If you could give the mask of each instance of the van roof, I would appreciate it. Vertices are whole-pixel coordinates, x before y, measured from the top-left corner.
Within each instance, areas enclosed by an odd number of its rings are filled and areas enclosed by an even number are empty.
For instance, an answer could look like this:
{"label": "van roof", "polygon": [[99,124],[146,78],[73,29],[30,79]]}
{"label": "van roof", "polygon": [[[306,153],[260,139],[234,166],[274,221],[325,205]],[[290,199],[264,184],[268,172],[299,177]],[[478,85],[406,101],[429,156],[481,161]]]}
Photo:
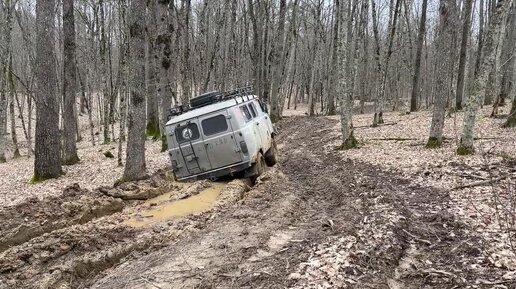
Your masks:
{"label": "van roof", "polygon": [[255,95],[250,95],[246,96],[240,96],[219,102],[198,108],[195,108],[184,113],[180,115],[172,117],[166,124],[167,126],[179,123],[189,119],[193,118],[210,113],[216,111],[224,109],[243,103],[250,101],[258,97]]}

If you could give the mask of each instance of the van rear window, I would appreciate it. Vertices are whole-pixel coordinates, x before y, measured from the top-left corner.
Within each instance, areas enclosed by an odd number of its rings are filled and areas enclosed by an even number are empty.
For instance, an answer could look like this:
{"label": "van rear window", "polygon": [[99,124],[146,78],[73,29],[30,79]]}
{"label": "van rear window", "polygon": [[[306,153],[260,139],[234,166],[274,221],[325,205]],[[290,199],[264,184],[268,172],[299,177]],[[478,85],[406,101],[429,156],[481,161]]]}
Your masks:
{"label": "van rear window", "polygon": [[182,143],[195,140],[199,138],[201,136],[200,135],[197,124],[194,123],[190,123],[182,126],[176,127],[175,132],[175,133],[178,143]]}
{"label": "van rear window", "polygon": [[218,115],[213,117],[205,119],[201,122],[201,124],[204,135],[208,136],[227,131],[228,127],[227,120],[226,122],[226,117],[223,115]]}

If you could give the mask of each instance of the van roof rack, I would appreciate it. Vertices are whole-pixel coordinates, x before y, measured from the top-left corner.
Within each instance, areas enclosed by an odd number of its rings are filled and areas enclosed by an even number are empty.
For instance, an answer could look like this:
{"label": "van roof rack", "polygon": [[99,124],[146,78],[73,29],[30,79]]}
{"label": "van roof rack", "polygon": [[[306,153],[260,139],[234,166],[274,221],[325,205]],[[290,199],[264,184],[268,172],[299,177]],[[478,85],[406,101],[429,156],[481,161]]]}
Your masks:
{"label": "van roof rack", "polygon": [[191,99],[188,104],[178,105],[170,108],[169,119],[174,116],[177,116],[187,112],[188,111],[209,105],[219,102],[231,99],[235,99],[237,103],[239,103],[237,99],[239,97],[241,98],[241,102],[251,99],[248,97],[252,94],[253,90],[253,86],[246,86],[222,92],[213,91],[204,93]]}

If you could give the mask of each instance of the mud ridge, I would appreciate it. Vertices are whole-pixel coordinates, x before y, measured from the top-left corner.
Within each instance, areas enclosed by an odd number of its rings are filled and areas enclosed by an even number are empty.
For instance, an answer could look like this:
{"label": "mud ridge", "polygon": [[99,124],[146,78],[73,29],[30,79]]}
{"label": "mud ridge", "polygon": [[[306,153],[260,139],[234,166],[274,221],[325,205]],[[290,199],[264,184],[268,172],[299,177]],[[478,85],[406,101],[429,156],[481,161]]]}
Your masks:
{"label": "mud ridge", "polygon": [[[33,198],[25,202],[11,207],[7,207],[0,211],[0,253],[13,246],[19,245],[43,234],[78,224],[83,224],[95,219],[122,211],[127,204],[124,200],[130,200],[151,198],[170,190],[175,185],[165,171],[159,171],[147,180],[126,183],[121,186],[109,188],[104,187],[93,191],[81,188],[78,184],[73,184],[65,188],[59,196],[41,200]],[[108,190],[112,195],[106,194]]]}
{"label": "mud ridge", "polygon": [[[0,288],[77,288],[85,286],[95,275],[119,263],[123,259],[139,252],[148,251],[162,246],[179,236],[200,227],[211,219],[212,211],[206,212],[140,228],[132,228],[123,222],[129,217],[125,211],[102,217],[83,224],[79,224],[53,231],[42,236],[36,237],[18,246],[11,247],[0,254]],[[239,200],[244,193],[248,188],[243,182],[235,181],[228,184],[220,193],[221,200],[213,210],[223,209]],[[187,193],[195,194],[209,183],[180,191],[179,195]]]}

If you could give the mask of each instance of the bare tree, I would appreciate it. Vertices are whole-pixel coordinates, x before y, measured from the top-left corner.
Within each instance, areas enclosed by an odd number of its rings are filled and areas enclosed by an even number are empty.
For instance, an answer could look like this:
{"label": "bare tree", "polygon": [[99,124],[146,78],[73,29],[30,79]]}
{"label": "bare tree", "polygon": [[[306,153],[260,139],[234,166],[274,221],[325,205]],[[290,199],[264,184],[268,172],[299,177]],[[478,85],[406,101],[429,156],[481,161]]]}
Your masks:
{"label": "bare tree", "polygon": [[64,46],[63,50],[64,54],[63,58],[64,60],[63,95],[64,99],[63,112],[63,124],[64,128],[63,147],[63,164],[70,165],[77,163],[79,160],[77,153],[76,143],[77,137],[77,122],[75,110],[76,88],[76,72],[75,51],[76,47],[75,40],[74,3],[74,0],[63,0],[63,40]]}
{"label": "bare tree", "polygon": [[284,33],[285,29],[286,1],[287,0],[280,0],[280,7],[278,25],[278,31],[276,35],[274,43],[277,44],[273,52],[273,74],[272,81],[271,104],[271,113],[270,117],[273,122],[277,122],[281,118],[280,111],[280,102],[279,89],[281,84],[283,69],[282,64],[283,66],[282,56],[285,44],[284,42],[285,37]]}
{"label": "bare tree", "polygon": [[501,84],[501,88],[496,100],[493,106],[493,110],[491,116],[498,115],[498,107],[504,105],[506,99],[510,99],[513,89],[514,83],[514,78],[516,46],[516,5],[513,1],[513,3],[510,14],[507,21],[507,27],[504,40],[501,57],[501,67],[502,73]]}
{"label": "bare tree", "polygon": [[462,155],[474,153],[473,137],[476,116],[481,103],[483,94],[485,90],[487,78],[491,68],[494,64],[496,56],[496,48],[500,39],[503,21],[506,17],[512,1],[510,0],[499,0],[496,5],[496,8],[489,22],[485,43],[483,47],[484,55],[479,68],[478,73],[475,77],[473,84],[471,95],[466,102],[464,114],[464,125],[460,144],[457,150],[457,153]]}
{"label": "bare tree", "polygon": [[158,58],[159,76],[157,92],[161,111],[160,118],[162,137],[161,135],[162,143],[162,151],[166,150],[167,146],[164,126],[168,120],[168,116],[169,110],[173,96],[173,92],[169,80],[171,75],[172,57],[173,59],[172,50],[172,46],[171,38],[174,32],[174,27],[171,20],[171,9],[169,9],[168,5],[173,5],[168,3],[168,1],[160,1],[157,9],[158,13],[157,39],[156,43],[158,51]]}
{"label": "bare tree", "polygon": [[129,20],[130,74],[130,102],[128,120],[128,136],[126,156],[126,161],[123,179],[125,181],[141,179],[146,177],[145,146],[145,49],[145,0],[135,0],[131,2],[129,10]]}
{"label": "bare tree", "polygon": [[[415,61],[411,96],[410,111],[414,112],[418,110],[418,100],[420,92],[420,85],[421,63],[422,57],[423,43],[425,38],[426,30],[426,24],[427,10],[428,0],[423,0],[422,4],[421,15],[419,26],[419,30],[418,34],[416,56]],[[468,1],[473,1],[471,0],[465,0]]]}
{"label": "bare tree", "polygon": [[[357,146],[357,142],[354,136],[354,133],[352,121],[353,107],[353,88],[350,84],[350,77],[353,77],[353,73],[346,65],[353,60],[348,60],[351,54],[350,30],[347,26],[351,24],[352,19],[347,8],[348,4],[341,0],[335,0],[337,28],[338,33],[337,46],[338,79],[337,82],[337,91],[339,98],[341,122],[341,130],[343,141],[340,147],[342,149],[350,149]],[[344,17],[347,16],[348,25],[345,25]]]}
{"label": "bare tree", "polygon": [[462,33],[462,37],[460,49],[459,63],[459,67],[457,79],[457,84],[455,102],[455,106],[456,110],[462,110],[462,104],[464,91],[465,81],[465,72],[467,56],[467,50],[468,44],[470,40],[469,35],[471,28],[472,8],[473,4],[473,0],[464,0],[464,7]]}
{"label": "bare tree", "polygon": [[57,81],[56,68],[54,53],[55,0],[37,0],[36,5],[37,38],[36,39],[36,81],[37,89],[35,93],[36,97],[36,122],[34,172],[33,181],[37,181],[60,176],[62,172],[60,152],[59,123],[59,108],[56,95],[56,85]]}

